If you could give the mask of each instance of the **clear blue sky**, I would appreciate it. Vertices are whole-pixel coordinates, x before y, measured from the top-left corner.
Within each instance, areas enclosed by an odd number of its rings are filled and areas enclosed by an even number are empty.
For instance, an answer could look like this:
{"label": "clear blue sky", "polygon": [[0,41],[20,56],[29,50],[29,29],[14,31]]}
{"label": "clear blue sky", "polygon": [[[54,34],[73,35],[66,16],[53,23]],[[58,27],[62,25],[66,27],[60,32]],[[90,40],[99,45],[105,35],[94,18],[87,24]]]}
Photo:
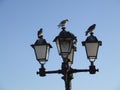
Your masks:
{"label": "clear blue sky", "polygon": [[75,54],[74,63],[71,67],[84,69],[89,67],[89,62],[86,57],[86,53],[84,48],[81,44],[81,40],[82,41],[86,39],[84,33],[89,26],[95,23],[97,25],[94,32],[98,39],[102,41],[103,45],[99,49],[98,58],[96,61],[96,67],[100,69],[100,71],[94,75],[90,75],[89,73],[82,73],[74,74],[74,78],[72,81],[72,90],[120,90],[120,0],[0,0],[0,58],[0,90],[65,90],[64,82],[61,78],[62,75],[57,74],[53,75],[48,75],[44,78],[38,76],[36,73],[40,66],[35,57],[33,50],[30,46],[37,38],[37,32],[41,26],[44,30],[44,37],[53,47],[50,52],[49,60],[45,65],[47,70],[60,69],[62,60],[58,54],[56,46],[54,42],[52,42],[55,37],[60,31],[57,26],[60,21],[67,18],[69,21],[67,25],[67,30],[71,32],[78,37],[78,49]]}

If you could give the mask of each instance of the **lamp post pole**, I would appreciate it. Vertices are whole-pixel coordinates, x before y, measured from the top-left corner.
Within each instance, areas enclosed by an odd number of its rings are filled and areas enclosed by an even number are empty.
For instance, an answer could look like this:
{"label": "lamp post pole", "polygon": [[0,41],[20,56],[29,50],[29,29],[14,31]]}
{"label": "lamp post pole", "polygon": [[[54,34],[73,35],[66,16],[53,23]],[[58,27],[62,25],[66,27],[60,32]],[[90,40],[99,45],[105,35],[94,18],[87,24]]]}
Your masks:
{"label": "lamp post pole", "polygon": [[85,41],[82,42],[82,45],[85,46],[87,57],[89,59],[90,63],[90,65],[88,69],[75,69],[70,66],[73,64],[74,53],[77,49],[76,44],[77,44],[77,40],[76,36],[73,36],[75,35],[65,30],[67,28],[63,27],[61,28],[62,30],[59,34],[59,35],[55,37],[54,42],[56,42],[57,47],[59,55],[62,57],[63,61],[61,65],[61,69],[55,70],[53,70],[47,71],[44,66],[45,64],[48,60],[50,48],[52,48],[52,46],[48,43],[47,42],[43,37],[43,33],[41,28],[39,32],[38,30],[38,38],[35,43],[31,45],[33,48],[34,49],[37,61],[40,63],[41,67],[40,67],[38,72],[36,73],[42,77],[46,76],[46,74],[61,74],[64,76],[60,77],[64,80],[65,84],[65,90],[71,90],[71,80],[73,79],[73,75],[74,73],[83,72],[89,72],[90,74],[94,74],[100,70],[96,69],[95,65],[94,64],[96,58],[97,60],[98,49],[101,44],[102,46],[102,42],[97,40],[97,38],[92,34],[94,33],[89,34],[91,35],[87,37]]}

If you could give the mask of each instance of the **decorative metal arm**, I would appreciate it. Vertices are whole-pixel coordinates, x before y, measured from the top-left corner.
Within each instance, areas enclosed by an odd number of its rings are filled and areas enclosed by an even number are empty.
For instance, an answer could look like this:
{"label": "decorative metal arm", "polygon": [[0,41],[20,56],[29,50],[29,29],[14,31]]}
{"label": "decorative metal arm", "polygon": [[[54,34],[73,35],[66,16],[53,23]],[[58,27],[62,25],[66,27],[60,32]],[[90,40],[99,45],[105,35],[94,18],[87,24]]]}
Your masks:
{"label": "decorative metal arm", "polygon": [[93,63],[92,61],[91,64],[89,67],[89,69],[74,69],[69,66],[68,63],[64,62],[63,62],[60,70],[46,71],[45,66],[44,68],[44,64],[41,64],[41,67],[37,73],[38,74],[42,77],[46,76],[46,74],[62,74],[63,75],[62,78],[65,82],[65,84],[66,90],[71,90],[71,81],[73,78],[73,73],[84,72],[89,72],[90,74],[94,74],[100,70],[98,69],[96,69],[94,64]]}
{"label": "decorative metal arm", "polygon": [[89,69],[74,69],[70,67],[69,70],[67,70],[68,68],[63,67],[65,65],[62,65],[62,67],[61,71],[60,69],[58,70],[46,71],[46,70],[43,63],[42,65],[41,63],[41,67],[37,73],[38,74],[43,77],[44,76],[46,76],[46,74],[55,74],[55,73],[59,74],[63,74],[64,76],[65,73],[74,74],[72,73],[85,72],[89,72],[91,74],[96,74],[94,73],[99,72],[99,69],[96,69],[95,65],[93,64],[92,63],[89,67]]}

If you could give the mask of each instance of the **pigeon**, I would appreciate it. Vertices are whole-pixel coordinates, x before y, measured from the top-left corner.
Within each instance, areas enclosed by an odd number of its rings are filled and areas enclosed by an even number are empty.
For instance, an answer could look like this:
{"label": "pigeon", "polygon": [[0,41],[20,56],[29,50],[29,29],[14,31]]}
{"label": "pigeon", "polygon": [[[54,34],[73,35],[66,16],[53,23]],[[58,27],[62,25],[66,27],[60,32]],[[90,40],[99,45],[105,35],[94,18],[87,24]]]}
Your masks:
{"label": "pigeon", "polygon": [[73,40],[73,45],[75,52],[77,49],[77,47],[78,43],[77,38]]}
{"label": "pigeon", "polygon": [[43,36],[43,29],[41,27],[40,30],[38,32],[38,38],[42,38]]}
{"label": "pigeon", "polygon": [[77,43],[78,45],[77,39],[74,39],[73,42],[73,46],[77,47]]}
{"label": "pigeon", "polygon": [[85,33],[86,37],[88,34],[89,33],[90,33],[95,29],[96,25],[97,24],[94,24],[90,26]]}
{"label": "pigeon", "polygon": [[60,28],[61,27],[65,27],[66,23],[70,20],[66,19],[62,21],[61,21],[58,26]]}

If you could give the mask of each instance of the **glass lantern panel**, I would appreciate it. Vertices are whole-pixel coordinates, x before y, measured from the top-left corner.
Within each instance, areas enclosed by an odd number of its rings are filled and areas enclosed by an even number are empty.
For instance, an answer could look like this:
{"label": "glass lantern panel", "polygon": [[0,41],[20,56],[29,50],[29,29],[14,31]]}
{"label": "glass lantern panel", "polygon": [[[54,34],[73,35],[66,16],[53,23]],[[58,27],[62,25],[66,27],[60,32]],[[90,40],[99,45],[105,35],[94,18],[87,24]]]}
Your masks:
{"label": "glass lantern panel", "polygon": [[46,51],[47,47],[46,49],[47,46],[45,45],[41,45],[39,46],[34,46],[36,55],[37,60],[44,61],[46,60],[46,53],[47,55]]}
{"label": "glass lantern panel", "polygon": [[98,48],[99,44],[97,43],[86,43],[86,51],[88,59],[96,59],[97,57]]}
{"label": "glass lantern panel", "polygon": [[72,43],[71,40],[66,40],[62,39],[64,40],[60,40],[60,49],[61,51],[60,52],[64,58],[68,56],[70,54],[71,50]]}
{"label": "glass lantern panel", "polygon": [[61,52],[70,52],[71,50],[71,41],[67,40],[61,40],[60,42],[61,48]]}
{"label": "glass lantern panel", "polygon": [[60,53],[60,48],[59,39],[56,40],[56,44],[58,51],[59,55]]}
{"label": "glass lantern panel", "polygon": [[49,56],[50,47],[51,46],[47,45],[46,50],[46,60],[48,60]]}

